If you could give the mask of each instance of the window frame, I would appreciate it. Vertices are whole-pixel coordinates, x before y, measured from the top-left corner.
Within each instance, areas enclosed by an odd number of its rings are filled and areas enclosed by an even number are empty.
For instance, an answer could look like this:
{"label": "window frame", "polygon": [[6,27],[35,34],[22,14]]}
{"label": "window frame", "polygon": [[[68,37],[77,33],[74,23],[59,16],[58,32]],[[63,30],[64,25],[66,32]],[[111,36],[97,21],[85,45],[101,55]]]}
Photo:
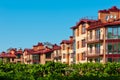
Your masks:
{"label": "window frame", "polygon": [[86,43],[84,38],[82,41],[82,47],[86,47]]}
{"label": "window frame", "polygon": [[85,34],[86,30],[86,23],[84,23],[83,25],[82,23],[81,34]]}

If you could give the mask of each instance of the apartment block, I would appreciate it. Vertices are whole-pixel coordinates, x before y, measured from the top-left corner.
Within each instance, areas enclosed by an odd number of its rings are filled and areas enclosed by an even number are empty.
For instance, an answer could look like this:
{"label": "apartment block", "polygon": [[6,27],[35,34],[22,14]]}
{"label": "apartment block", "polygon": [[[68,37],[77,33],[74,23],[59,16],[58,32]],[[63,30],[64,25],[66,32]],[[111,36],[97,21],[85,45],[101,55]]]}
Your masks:
{"label": "apartment block", "polygon": [[120,9],[116,8],[118,7],[113,6],[112,8],[103,10],[99,10],[98,14],[98,18],[97,20],[89,19],[82,19],[75,25],[77,26],[72,27],[73,31],[74,43],[76,58],[76,63],[91,62],[99,62],[103,63],[110,62],[119,62],[120,60]]}
{"label": "apartment block", "polygon": [[62,55],[61,52],[61,46],[59,46],[56,44],[53,45],[53,50],[54,50],[52,54],[53,54],[54,62],[61,62]]}
{"label": "apartment block", "polygon": [[100,10],[98,13],[98,21],[97,21],[88,28],[87,29],[87,46],[88,44],[87,50],[87,54],[88,62],[100,62],[104,63],[109,62],[120,62],[120,9],[116,8],[118,7],[113,6],[113,7],[107,10]]}
{"label": "apartment block", "polygon": [[17,50],[16,48],[12,48],[7,51],[9,52],[2,52],[0,55],[1,60],[2,58],[3,63],[23,63],[23,53],[22,49]]}
{"label": "apartment block", "polygon": [[87,50],[86,38],[87,36],[87,30],[86,30],[90,25],[91,24],[95,22],[97,20],[86,19],[82,19],[75,25],[77,26],[73,26],[71,29],[73,30],[74,42],[74,49],[76,50],[74,50],[76,54],[76,63],[82,62],[81,63],[87,62],[87,56],[86,58]]}
{"label": "apartment block", "polygon": [[62,57],[61,62],[64,63],[69,64],[73,64],[74,60],[72,59],[74,59],[73,46],[73,35],[72,37],[71,35],[69,40],[62,40],[61,44],[60,42],[61,46],[61,51]]}
{"label": "apartment block", "polygon": [[37,45],[34,45],[32,49],[25,49],[23,53],[24,58],[23,56],[24,62],[26,64],[44,64],[48,62],[53,61],[53,56],[52,55],[53,51],[54,50],[48,47],[43,45],[42,43],[38,43]]}

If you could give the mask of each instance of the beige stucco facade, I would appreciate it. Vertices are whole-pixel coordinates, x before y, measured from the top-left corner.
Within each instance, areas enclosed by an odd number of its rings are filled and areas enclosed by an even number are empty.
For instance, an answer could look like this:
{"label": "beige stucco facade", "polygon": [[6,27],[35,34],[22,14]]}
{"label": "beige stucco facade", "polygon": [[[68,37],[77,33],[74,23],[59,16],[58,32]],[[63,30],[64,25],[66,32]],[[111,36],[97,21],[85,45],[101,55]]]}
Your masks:
{"label": "beige stucco facade", "polygon": [[61,43],[61,52],[62,56],[61,61],[63,63],[70,64],[68,65],[73,64],[73,57],[74,59],[73,52],[73,38],[68,39],[70,40],[63,40]]}

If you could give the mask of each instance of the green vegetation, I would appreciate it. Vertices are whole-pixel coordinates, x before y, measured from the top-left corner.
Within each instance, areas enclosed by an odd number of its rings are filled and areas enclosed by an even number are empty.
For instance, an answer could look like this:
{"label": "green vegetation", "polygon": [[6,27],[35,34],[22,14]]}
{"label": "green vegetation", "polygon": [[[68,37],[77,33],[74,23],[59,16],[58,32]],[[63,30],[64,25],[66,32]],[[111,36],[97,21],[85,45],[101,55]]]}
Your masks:
{"label": "green vegetation", "polygon": [[21,64],[6,64],[0,63],[0,79],[3,80],[120,80],[120,63],[109,63],[105,64],[95,63],[90,63],[78,64],[70,65],[70,66],[65,64],[50,62],[44,65],[38,64],[31,65]]}

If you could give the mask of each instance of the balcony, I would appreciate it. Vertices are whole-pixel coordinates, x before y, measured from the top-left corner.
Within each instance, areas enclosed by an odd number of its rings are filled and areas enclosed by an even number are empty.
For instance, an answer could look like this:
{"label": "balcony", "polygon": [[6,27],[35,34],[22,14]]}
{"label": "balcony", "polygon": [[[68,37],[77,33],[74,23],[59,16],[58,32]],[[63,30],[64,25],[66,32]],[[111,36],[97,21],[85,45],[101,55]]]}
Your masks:
{"label": "balcony", "polygon": [[91,50],[88,51],[87,58],[91,58],[102,57],[104,53],[104,49],[103,51],[102,49],[98,52],[94,50],[90,51]]}
{"label": "balcony", "polygon": [[118,58],[119,57],[120,59],[120,54],[106,54],[106,57],[111,58]]}
{"label": "balcony", "polygon": [[24,61],[20,58],[16,59],[13,60],[17,63],[17,62],[21,62]]}
{"label": "balcony", "polygon": [[60,55],[56,55],[55,54],[54,59],[61,59],[61,55],[59,54]]}
{"label": "balcony", "polygon": [[86,41],[88,44],[93,43],[98,43],[103,42],[104,36],[105,35],[100,36],[96,36],[95,34],[95,36],[93,35],[91,39],[91,37],[87,37]]}

